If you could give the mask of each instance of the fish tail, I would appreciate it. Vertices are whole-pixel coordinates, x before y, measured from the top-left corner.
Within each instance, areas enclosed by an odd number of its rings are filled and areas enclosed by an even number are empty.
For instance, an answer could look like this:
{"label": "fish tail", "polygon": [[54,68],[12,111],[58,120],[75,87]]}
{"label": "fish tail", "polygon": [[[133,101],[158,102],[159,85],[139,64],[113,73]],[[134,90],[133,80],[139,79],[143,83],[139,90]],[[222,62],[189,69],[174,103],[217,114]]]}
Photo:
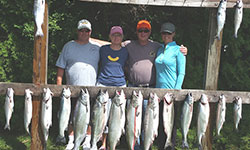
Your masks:
{"label": "fish tail", "polygon": [[189,146],[187,142],[185,141],[183,141],[182,146],[182,148],[188,148],[189,150]]}
{"label": "fish tail", "polygon": [[30,132],[28,127],[26,127],[26,131],[30,136]]}
{"label": "fish tail", "polygon": [[5,131],[6,129],[10,130],[10,125],[8,124],[6,124],[4,128]]}
{"label": "fish tail", "polygon": [[39,36],[43,37],[44,36],[43,33],[42,28],[39,28],[38,26],[35,36]]}
{"label": "fish tail", "polygon": [[234,36],[234,38],[237,38],[237,32]]}

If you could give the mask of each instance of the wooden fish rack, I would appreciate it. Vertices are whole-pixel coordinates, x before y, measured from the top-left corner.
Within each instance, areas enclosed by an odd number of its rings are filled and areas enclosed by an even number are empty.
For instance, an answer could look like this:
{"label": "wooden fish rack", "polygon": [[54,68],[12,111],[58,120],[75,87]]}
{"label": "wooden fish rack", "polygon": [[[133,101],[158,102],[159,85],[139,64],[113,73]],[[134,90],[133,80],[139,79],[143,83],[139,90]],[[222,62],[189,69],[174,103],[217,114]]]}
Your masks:
{"label": "wooden fish rack", "polygon": [[207,90],[188,89],[176,90],[165,89],[153,88],[144,88],[128,87],[124,88],[114,87],[105,87],[87,86],[83,86],[61,85],[55,85],[51,84],[43,85],[37,85],[29,83],[8,83],[0,82],[0,95],[4,95],[6,92],[8,87],[9,88],[13,88],[15,92],[15,95],[24,96],[24,90],[26,89],[30,89],[34,94],[32,95],[37,96],[42,96],[43,90],[43,88],[50,88],[54,95],[54,97],[60,97],[62,92],[63,87],[64,88],[69,87],[72,93],[71,97],[78,97],[80,93],[80,90],[83,89],[87,88],[89,92],[91,98],[95,98],[100,90],[108,91],[110,97],[112,98],[114,95],[116,90],[123,90],[126,96],[126,98],[131,98],[132,92],[135,91],[141,91],[145,100],[146,99],[148,98],[150,93],[156,93],[160,99],[164,99],[163,98],[166,93],[172,93],[174,96],[175,101],[183,101],[188,93],[192,93],[195,101],[199,101],[201,94],[206,94],[208,97],[209,102],[217,102],[221,94],[224,94],[227,100],[227,103],[232,103],[234,99],[234,97],[239,96],[242,98],[242,103],[245,104],[249,104],[250,102],[250,92],[234,91],[229,91]]}

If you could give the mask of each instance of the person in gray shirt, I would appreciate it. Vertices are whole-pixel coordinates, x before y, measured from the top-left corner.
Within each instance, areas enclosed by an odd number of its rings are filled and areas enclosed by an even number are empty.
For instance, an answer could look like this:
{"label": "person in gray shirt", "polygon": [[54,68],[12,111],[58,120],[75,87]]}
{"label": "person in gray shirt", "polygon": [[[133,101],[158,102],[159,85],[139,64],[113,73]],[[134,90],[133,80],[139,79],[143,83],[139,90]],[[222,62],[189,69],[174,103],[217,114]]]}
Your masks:
{"label": "person in gray shirt", "polygon": [[[57,68],[57,85],[62,85],[63,76],[65,71],[66,77],[66,85],[91,86],[95,86],[98,68],[99,58],[99,51],[100,45],[89,40],[92,31],[90,22],[85,19],[78,21],[77,32],[77,39],[70,41],[65,44],[61,53],[56,63]],[[71,150],[74,146],[73,142],[74,140],[74,136],[72,124],[73,112],[74,104],[72,104],[71,119],[68,130],[69,134],[69,140],[66,148]],[[90,128],[88,128],[88,134],[85,139],[85,143],[86,147],[90,147]],[[74,102],[76,101],[71,101]]]}

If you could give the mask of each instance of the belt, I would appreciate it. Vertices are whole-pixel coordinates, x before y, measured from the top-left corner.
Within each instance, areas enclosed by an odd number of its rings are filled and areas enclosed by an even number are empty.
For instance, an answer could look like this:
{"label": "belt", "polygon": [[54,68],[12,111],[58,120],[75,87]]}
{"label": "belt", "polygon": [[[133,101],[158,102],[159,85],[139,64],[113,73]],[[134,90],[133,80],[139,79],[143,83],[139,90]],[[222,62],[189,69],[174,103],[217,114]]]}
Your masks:
{"label": "belt", "polygon": [[154,87],[154,85],[146,84],[138,84],[137,87]]}

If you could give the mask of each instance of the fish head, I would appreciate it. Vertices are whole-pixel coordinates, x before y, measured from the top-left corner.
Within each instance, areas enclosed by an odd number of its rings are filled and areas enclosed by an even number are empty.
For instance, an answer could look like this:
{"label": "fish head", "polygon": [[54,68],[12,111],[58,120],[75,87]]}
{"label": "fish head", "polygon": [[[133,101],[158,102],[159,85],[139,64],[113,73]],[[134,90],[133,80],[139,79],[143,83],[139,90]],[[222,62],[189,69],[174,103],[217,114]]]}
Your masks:
{"label": "fish head", "polygon": [[202,93],[200,100],[201,104],[206,105],[208,103],[208,99],[207,95],[203,94]]}
{"label": "fish head", "polygon": [[137,108],[139,106],[138,101],[139,96],[138,95],[136,92],[137,91],[133,91],[131,102],[132,106],[135,108]]}
{"label": "fish head", "polygon": [[153,109],[155,108],[157,103],[159,102],[159,98],[156,93],[150,93],[150,96],[148,102],[149,107]]}
{"label": "fish head", "polygon": [[106,104],[108,100],[109,96],[107,91],[105,92],[103,92],[102,88],[99,92],[98,96],[97,97],[97,101],[102,104]]}
{"label": "fish head", "polygon": [[71,92],[69,88],[63,88],[63,91],[62,96],[66,98],[67,99],[69,99],[71,95]]}
{"label": "fish head", "polygon": [[49,88],[44,88],[43,91],[43,100],[46,104],[52,97],[53,95],[54,97],[54,95]]}
{"label": "fish head", "polygon": [[220,105],[225,105],[226,101],[226,98],[224,94],[221,94],[219,97],[218,103],[219,101]]}
{"label": "fish head", "polygon": [[219,8],[224,9],[226,9],[227,1],[228,0],[221,0],[219,6]]}
{"label": "fish head", "polygon": [[166,93],[164,96],[164,102],[169,105],[173,102],[173,94],[171,93]]}

